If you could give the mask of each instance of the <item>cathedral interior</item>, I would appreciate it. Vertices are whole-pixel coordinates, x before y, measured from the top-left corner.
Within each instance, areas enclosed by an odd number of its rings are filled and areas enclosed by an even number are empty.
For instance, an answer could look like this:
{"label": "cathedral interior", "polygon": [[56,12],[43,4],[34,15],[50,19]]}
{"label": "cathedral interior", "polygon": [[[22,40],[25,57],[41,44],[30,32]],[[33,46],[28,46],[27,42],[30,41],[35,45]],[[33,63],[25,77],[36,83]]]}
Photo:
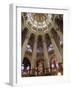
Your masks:
{"label": "cathedral interior", "polygon": [[42,13],[35,13],[25,12],[21,12],[21,76],[23,77],[40,76],[50,76],[63,75],[63,14],[58,14]]}

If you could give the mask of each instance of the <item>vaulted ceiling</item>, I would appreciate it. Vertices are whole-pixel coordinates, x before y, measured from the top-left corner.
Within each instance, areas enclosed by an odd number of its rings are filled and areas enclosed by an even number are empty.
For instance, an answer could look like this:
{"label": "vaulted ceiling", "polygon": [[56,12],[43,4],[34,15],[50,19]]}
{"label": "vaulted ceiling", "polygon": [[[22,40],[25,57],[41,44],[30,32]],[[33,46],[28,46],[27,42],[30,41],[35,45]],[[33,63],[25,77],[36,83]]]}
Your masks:
{"label": "vaulted ceiling", "polygon": [[[30,51],[31,55],[34,47],[35,40],[37,43],[37,50],[36,52],[40,54],[41,54],[45,53],[43,51],[43,42],[45,42],[47,47],[48,53],[53,52],[54,54],[53,50],[54,52],[53,42],[52,44],[51,38],[53,38],[59,50],[60,53],[61,51],[61,50],[63,47],[63,38],[60,37],[63,36],[63,15],[61,14],[55,14],[41,13],[26,13],[22,12],[21,15],[21,23],[22,27],[21,25],[22,33],[22,46],[24,42],[27,37],[27,34],[30,33],[31,33],[29,39],[26,51],[26,53],[29,53]],[[37,40],[34,39],[37,37]],[[44,36],[44,41],[43,39]],[[50,32],[50,36],[49,34]]]}

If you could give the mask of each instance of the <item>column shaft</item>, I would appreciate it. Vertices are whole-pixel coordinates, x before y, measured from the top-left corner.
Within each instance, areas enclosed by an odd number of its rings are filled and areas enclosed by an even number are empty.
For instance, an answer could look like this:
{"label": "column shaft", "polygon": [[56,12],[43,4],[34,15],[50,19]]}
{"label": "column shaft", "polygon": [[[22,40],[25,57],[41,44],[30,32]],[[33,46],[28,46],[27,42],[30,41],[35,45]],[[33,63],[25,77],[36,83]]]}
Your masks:
{"label": "column shaft", "polygon": [[49,67],[49,60],[48,51],[45,40],[44,35],[43,37],[43,44],[44,54],[45,64],[46,68]]}
{"label": "column shaft", "polygon": [[[60,41],[61,39],[63,43],[63,35],[59,30],[57,25],[53,23],[55,22],[53,20],[52,25],[52,26],[57,33],[60,38]],[[60,44],[59,43],[59,48],[61,55],[63,54],[61,48]]]}
{"label": "column shaft", "polygon": [[26,36],[25,40],[21,49],[21,59],[23,62],[23,60],[25,53],[28,42],[30,37],[30,33],[28,32]]}
{"label": "column shaft", "polygon": [[59,30],[58,26],[56,25],[54,21],[52,21],[51,24],[54,29],[57,33],[61,40],[63,41],[63,35],[62,34]]}
{"label": "column shaft", "polygon": [[24,16],[22,14],[23,18],[23,23],[21,20],[22,24],[21,25],[22,29],[23,31],[26,25],[26,22],[28,21],[26,21]]}
{"label": "column shaft", "polygon": [[37,47],[37,36],[35,36],[35,41],[33,47],[32,58],[31,63],[31,67],[32,69],[35,68],[36,59],[37,51],[36,53]]}
{"label": "column shaft", "polygon": [[50,32],[48,33],[52,43],[54,48],[55,54],[58,60],[58,62],[62,62],[62,57],[58,49],[58,47],[57,47],[55,42]]}

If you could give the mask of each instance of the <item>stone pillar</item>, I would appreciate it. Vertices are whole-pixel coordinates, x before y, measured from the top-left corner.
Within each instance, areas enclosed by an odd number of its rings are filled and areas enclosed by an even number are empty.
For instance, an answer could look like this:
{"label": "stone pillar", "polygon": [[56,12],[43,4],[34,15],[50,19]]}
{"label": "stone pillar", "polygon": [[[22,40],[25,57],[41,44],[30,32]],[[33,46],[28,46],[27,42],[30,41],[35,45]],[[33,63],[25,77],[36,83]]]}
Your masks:
{"label": "stone pillar", "polygon": [[23,45],[21,49],[21,58],[22,62],[25,54],[26,49],[30,36],[30,34],[32,33],[28,32],[24,41]]}
{"label": "stone pillar", "polygon": [[32,69],[35,68],[36,60],[37,50],[36,52],[37,48],[37,36],[35,36],[35,41],[34,42],[32,55],[31,66]]}
{"label": "stone pillar", "polygon": [[[63,43],[63,37],[62,33],[58,30],[56,30],[57,33],[60,38],[60,39]],[[60,43],[59,45],[59,49],[62,56],[63,56],[63,49],[61,49]]]}
{"label": "stone pillar", "polygon": [[45,63],[45,67],[48,68],[49,66],[49,60],[48,51],[45,40],[44,35],[43,38],[43,47],[44,55]]}
{"label": "stone pillar", "polygon": [[23,18],[23,24],[21,20],[22,25],[21,23],[21,25],[23,31],[26,26],[26,22],[28,21],[26,21],[24,16],[22,12],[22,15],[21,15]]}
{"label": "stone pillar", "polygon": [[56,25],[54,21],[52,21],[51,24],[54,29],[57,33],[61,40],[63,41],[63,35],[59,30],[58,26]]}
{"label": "stone pillar", "polygon": [[55,54],[58,60],[58,62],[62,62],[62,57],[58,49],[58,47],[57,47],[55,42],[50,32],[48,33],[52,43],[54,48]]}
{"label": "stone pillar", "polygon": [[[57,33],[60,38],[60,41],[61,39],[63,43],[63,36],[62,31],[61,33],[58,27],[55,23],[54,20],[51,24],[54,29]],[[59,44],[59,49],[62,56],[63,56],[63,52]]]}
{"label": "stone pillar", "polygon": [[61,40],[63,41],[63,34],[58,30],[56,30],[57,33]]}

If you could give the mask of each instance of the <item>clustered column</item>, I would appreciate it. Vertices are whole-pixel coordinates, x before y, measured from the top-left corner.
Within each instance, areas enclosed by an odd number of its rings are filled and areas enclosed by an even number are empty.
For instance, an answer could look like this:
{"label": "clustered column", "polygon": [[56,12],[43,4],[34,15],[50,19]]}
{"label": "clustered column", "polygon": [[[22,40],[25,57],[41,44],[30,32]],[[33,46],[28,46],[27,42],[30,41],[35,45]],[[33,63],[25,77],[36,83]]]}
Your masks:
{"label": "clustered column", "polygon": [[44,35],[43,38],[43,47],[44,51],[43,49],[44,53],[44,57],[45,63],[45,68],[49,67],[49,58],[48,51],[45,40]]}
{"label": "clustered column", "polygon": [[25,54],[26,49],[30,36],[31,33],[29,31],[26,36],[25,40],[21,49],[21,54],[22,56],[21,57],[22,62]]}
{"label": "clustered column", "polygon": [[24,28],[26,25],[26,21],[24,16],[23,13],[21,14],[23,18],[23,21],[21,25],[22,25],[21,28],[22,26],[22,30],[24,30]]}
{"label": "clustered column", "polygon": [[35,41],[34,42],[32,55],[31,66],[32,69],[35,68],[36,61],[37,49],[37,36],[35,36]]}
{"label": "clustered column", "polygon": [[62,62],[62,58],[57,46],[56,45],[56,44],[50,32],[48,33],[52,43],[54,48],[55,54],[58,60],[58,62]]}
{"label": "clustered column", "polygon": [[54,29],[57,33],[61,40],[63,41],[63,36],[58,27],[55,23],[54,21],[52,22],[51,23],[52,26],[50,26],[54,28]]}
{"label": "clustered column", "polygon": [[[51,21],[51,26],[52,24],[51,28],[52,26],[57,33],[60,38],[60,39],[63,43],[63,38],[62,31],[61,33],[58,27],[55,23],[54,20],[52,23]],[[63,50],[62,52],[61,47],[58,48],[60,48],[60,52],[63,57]]]}

